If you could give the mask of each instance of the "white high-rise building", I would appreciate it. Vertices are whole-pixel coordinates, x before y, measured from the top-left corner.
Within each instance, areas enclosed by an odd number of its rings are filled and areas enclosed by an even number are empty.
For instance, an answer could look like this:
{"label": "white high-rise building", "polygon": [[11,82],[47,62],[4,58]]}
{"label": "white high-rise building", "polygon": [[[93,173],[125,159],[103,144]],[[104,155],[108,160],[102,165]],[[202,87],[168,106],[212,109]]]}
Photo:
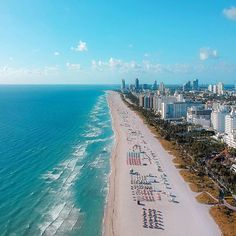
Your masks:
{"label": "white high-rise building", "polygon": [[236,130],[236,114],[234,110],[232,110],[230,114],[226,115],[225,120],[225,133],[229,135],[230,134],[232,133],[235,128]]}
{"label": "white high-rise building", "polygon": [[208,86],[208,91],[213,92],[213,85],[211,84],[209,85]]}
{"label": "white high-rise building", "polygon": [[217,85],[213,85],[212,92],[216,94],[218,93],[218,86]]}
{"label": "white high-rise building", "polygon": [[228,113],[228,109],[227,111],[226,107],[222,106],[217,109],[212,111],[211,116],[211,120],[213,129],[220,133],[224,133],[225,131],[225,118]]}
{"label": "white high-rise building", "polygon": [[185,101],[183,95],[184,94],[178,94],[177,97],[177,101],[180,102],[184,102]]}
{"label": "white high-rise building", "polygon": [[160,96],[162,97],[157,97],[156,106],[156,108],[157,112],[161,112],[162,114],[162,107],[163,109],[162,103],[166,103],[166,104],[170,103],[177,102],[177,97],[175,96]]}
{"label": "white high-rise building", "polygon": [[226,143],[230,146],[235,148],[236,146],[236,113],[234,108],[233,108],[230,114],[226,115],[225,120],[225,135],[224,139]]}
{"label": "white high-rise building", "polygon": [[217,93],[221,95],[224,93],[224,84],[221,82],[220,81],[217,85]]}

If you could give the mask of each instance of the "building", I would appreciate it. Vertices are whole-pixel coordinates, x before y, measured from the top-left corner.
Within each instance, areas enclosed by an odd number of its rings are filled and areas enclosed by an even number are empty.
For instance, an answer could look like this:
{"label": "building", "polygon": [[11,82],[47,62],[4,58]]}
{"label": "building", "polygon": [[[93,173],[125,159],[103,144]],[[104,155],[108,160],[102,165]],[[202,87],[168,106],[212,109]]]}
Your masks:
{"label": "building", "polygon": [[148,84],[143,84],[142,87],[143,90],[147,90],[149,88]]}
{"label": "building", "polygon": [[232,109],[231,113],[227,115],[226,114],[225,121],[225,133],[228,135],[232,133],[235,128],[236,130],[236,116],[235,109]]}
{"label": "building", "polygon": [[183,85],[183,91],[185,92],[189,92],[191,88],[191,82],[189,81],[187,82]]}
{"label": "building", "polygon": [[224,84],[221,82],[217,83],[219,84],[209,85],[208,88],[209,91],[214,93],[215,94],[223,95],[224,93]]}
{"label": "building", "polygon": [[154,111],[156,112],[158,112],[162,113],[162,103],[170,103],[177,102],[177,97],[175,96],[155,96],[154,99],[155,100],[154,105],[155,103],[154,107]]}
{"label": "building", "polygon": [[144,106],[144,99],[145,95],[144,94],[140,94],[139,97],[139,106],[143,108]]}
{"label": "building", "polygon": [[213,85],[212,92],[215,94],[219,93],[218,92],[218,86],[217,85]]}
{"label": "building", "polygon": [[195,79],[194,81],[193,79],[192,88],[193,91],[197,91],[199,88],[198,79]]}
{"label": "building", "polygon": [[163,102],[162,104],[162,108],[161,115],[163,119],[167,119],[171,120],[183,118],[186,118],[187,114],[187,110],[189,107],[196,106],[202,106],[202,103],[198,102],[194,102],[190,101],[188,102],[184,101],[180,102],[181,101],[177,101],[172,103],[167,103]]}
{"label": "building", "polygon": [[209,92],[213,92],[213,85],[211,84],[209,85],[208,86],[208,90]]}
{"label": "building", "polygon": [[149,98],[150,102],[149,100],[150,103],[148,104],[150,104],[149,107],[152,111],[154,107],[154,93],[150,93]]}
{"label": "building", "polygon": [[155,80],[153,85],[152,88],[153,90],[157,90],[157,81]]}
{"label": "building", "polygon": [[200,125],[205,129],[206,129],[210,128],[211,124],[211,114],[212,110],[208,109],[204,109],[206,108],[202,105],[203,106],[195,106],[188,108],[187,113],[187,122],[192,123],[196,125]]}
{"label": "building", "polygon": [[121,90],[123,93],[126,89],[125,80],[123,79],[122,78]]}
{"label": "building", "polygon": [[212,111],[211,116],[211,120],[212,126],[214,130],[220,133],[224,133],[225,131],[225,118],[228,113],[229,113],[227,108],[225,106],[221,106],[216,109]]}
{"label": "building", "polygon": [[139,106],[145,109],[154,109],[154,97],[155,97],[154,93],[147,93],[145,94],[140,94],[139,97]]}
{"label": "building", "polygon": [[186,114],[186,103],[184,102],[176,102],[172,103],[162,103],[162,112],[161,114],[163,119],[176,119],[184,117]]}
{"label": "building", "polygon": [[135,85],[134,84],[130,84],[129,86],[129,90],[132,91],[136,90],[135,89]]}
{"label": "building", "polygon": [[138,91],[139,89],[139,79],[137,77],[135,80],[135,90]]}
{"label": "building", "polygon": [[221,82],[220,81],[217,85],[217,92],[219,95],[223,95],[224,93],[224,84]]}
{"label": "building", "polygon": [[160,82],[159,87],[159,91],[162,95],[165,91],[165,87],[163,82]]}
{"label": "building", "polygon": [[145,95],[144,98],[144,104],[143,108],[145,109],[149,109],[150,107],[150,97],[147,95]]}
{"label": "building", "polygon": [[227,115],[226,114],[225,121],[225,132],[224,141],[231,147],[232,147],[236,148],[236,113],[234,108],[232,108],[231,113]]}

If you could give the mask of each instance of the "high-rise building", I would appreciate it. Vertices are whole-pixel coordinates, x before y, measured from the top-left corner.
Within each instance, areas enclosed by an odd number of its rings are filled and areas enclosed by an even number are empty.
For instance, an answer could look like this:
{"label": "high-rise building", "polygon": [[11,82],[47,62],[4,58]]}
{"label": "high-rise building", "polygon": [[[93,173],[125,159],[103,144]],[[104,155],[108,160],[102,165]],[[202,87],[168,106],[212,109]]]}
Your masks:
{"label": "high-rise building", "polygon": [[224,91],[224,84],[221,82],[220,81],[217,85],[217,93],[221,95],[223,95]]}
{"label": "high-rise building", "polygon": [[226,114],[225,121],[225,133],[228,135],[232,134],[233,130],[235,130],[236,128],[236,116],[235,109],[232,109],[231,113],[227,115]]}
{"label": "high-rise building", "polygon": [[199,107],[197,106],[202,106],[202,103],[200,102],[196,102],[191,101],[187,102],[178,102],[168,103],[164,102],[160,105],[162,105],[161,115],[163,119],[178,119],[183,118],[187,116],[187,109],[190,107],[194,106]]}
{"label": "high-rise building", "polygon": [[227,144],[231,147],[236,148],[236,117],[235,108],[232,108],[231,113],[227,115],[226,114],[225,121],[225,135],[224,139]]}
{"label": "high-rise building", "polygon": [[225,118],[228,113],[228,109],[226,107],[222,106],[217,109],[212,111],[211,116],[211,120],[213,129],[220,133],[224,133],[225,131]]}
{"label": "high-rise building", "polygon": [[145,95],[144,98],[144,109],[149,109],[150,107],[150,97],[147,95]]}
{"label": "high-rise building", "polygon": [[123,78],[122,80],[121,89],[123,93],[126,89],[125,80]]}
{"label": "high-rise building", "polygon": [[134,84],[130,84],[129,86],[129,90],[131,91],[135,91],[134,90],[135,87]]}
{"label": "high-rise building", "polygon": [[193,106],[189,108],[188,107],[187,114],[187,122],[192,123],[197,125],[201,125],[202,127],[206,129],[210,128],[211,122],[211,114],[212,110],[208,109],[205,109],[204,105],[196,107],[197,106]]}
{"label": "high-rise building", "polygon": [[144,94],[140,94],[139,97],[139,106],[143,108],[144,106],[144,99],[145,95]]}
{"label": "high-rise building", "polygon": [[199,79],[194,79],[196,80],[193,80],[192,86],[192,90],[196,91],[197,90],[199,89],[198,80]]}
{"label": "high-rise building", "polygon": [[183,85],[183,91],[186,92],[190,91],[191,87],[191,82],[189,81],[187,82]]}
{"label": "high-rise building", "polygon": [[208,91],[213,92],[213,86],[214,85],[210,84],[208,86]]}
{"label": "high-rise building", "polygon": [[157,90],[157,81],[155,80],[153,85],[152,88],[153,90]]}
{"label": "high-rise building", "polygon": [[165,91],[165,87],[163,82],[160,82],[159,87],[159,89],[160,93],[164,93]]}
{"label": "high-rise building", "polygon": [[137,77],[135,80],[135,89],[136,91],[139,90],[139,79]]}
{"label": "high-rise building", "polygon": [[213,90],[212,88],[213,92],[213,93],[217,94],[218,92],[218,86],[217,85],[213,85]]}

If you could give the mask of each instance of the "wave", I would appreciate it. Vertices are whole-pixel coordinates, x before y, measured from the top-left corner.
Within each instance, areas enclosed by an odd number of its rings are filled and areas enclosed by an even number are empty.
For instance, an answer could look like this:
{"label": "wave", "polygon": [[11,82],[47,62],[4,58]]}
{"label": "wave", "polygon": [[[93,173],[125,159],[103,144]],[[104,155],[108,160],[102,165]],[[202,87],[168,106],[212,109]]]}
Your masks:
{"label": "wave", "polygon": [[[40,229],[41,235],[55,235],[58,231],[63,232],[67,232],[72,229],[78,220],[79,216],[80,209],[76,207],[73,203],[73,189],[71,188],[79,176],[81,168],[85,165],[78,163],[85,157],[86,149],[88,144],[84,143],[84,144],[78,146],[72,155],[71,159],[64,161],[47,173],[42,176],[42,179],[46,180],[46,183],[50,185],[49,197],[48,195],[40,201],[46,201],[48,200],[52,202],[45,208],[41,212],[43,216],[43,222],[37,227]],[[64,223],[65,221],[71,224],[67,224],[67,228]],[[63,226],[63,229],[60,228]]]}
{"label": "wave", "polygon": [[[48,194],[45,194],[38,204],[37,210],[38,209],[42,217],[41,222],[38,226],[41,235],[61,235],[66,234],[72,230],[79,229],[81,226],[84,215],[75,203],[75,194],[73,186],[78,179],[79,182],[79,178],[82,168],[89,167],[88,170],[95,169],[100,169],[104,168],[107,159],[102,157],[109,155],[107,154],[111,148],[110,146],[103,147],[103,148],[96,158],[85,162],[85,160],[90,153],[87,153],[88,146],[98,142],[106,142],[113,137],[108,137],[104,138],[99,136],[104,132],[104,128],[109,126],[109,120],[102,118],[103,115],[108,114],[104,110],[106,103],[105,95],[101,95],[98,99],[90,114],[91,122],[87,126],[87,130],[81,135],[86,140],[80,140],[79,145],[75,146],[72,154],[69,159],[63,161],[51,170],[41,176],[41,177],[49,187]],[[102,177],[104,185],[101,190],[102,196],[106,196],[107,191],[108,176],[104,172],[101,177]],[[48,204],[44,203],[48,201]]]}

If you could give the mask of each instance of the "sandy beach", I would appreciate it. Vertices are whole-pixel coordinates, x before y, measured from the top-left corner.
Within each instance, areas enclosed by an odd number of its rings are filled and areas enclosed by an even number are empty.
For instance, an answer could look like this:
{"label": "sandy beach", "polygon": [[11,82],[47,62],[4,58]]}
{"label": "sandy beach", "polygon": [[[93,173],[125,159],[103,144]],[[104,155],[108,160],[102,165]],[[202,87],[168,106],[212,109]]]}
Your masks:
{"label": "sandy beach", "polygon": [[121,235],[119,236],[158,235],[177,235],[181,236],[190,235],[213,236],[221,235],[220,230],[210,215],[208,206],[198,203],[195,198],[195,195],[184,181],[172,162],[173,157],[166,151],[135,112],[131,111],[122,101],[119,94],[114,92],[108,92],[108,100],[112,118],[113,127],[115,134],[115,143],[112,156],[108,200],[105,212],[104,221],[103,234],[106,236]]}

